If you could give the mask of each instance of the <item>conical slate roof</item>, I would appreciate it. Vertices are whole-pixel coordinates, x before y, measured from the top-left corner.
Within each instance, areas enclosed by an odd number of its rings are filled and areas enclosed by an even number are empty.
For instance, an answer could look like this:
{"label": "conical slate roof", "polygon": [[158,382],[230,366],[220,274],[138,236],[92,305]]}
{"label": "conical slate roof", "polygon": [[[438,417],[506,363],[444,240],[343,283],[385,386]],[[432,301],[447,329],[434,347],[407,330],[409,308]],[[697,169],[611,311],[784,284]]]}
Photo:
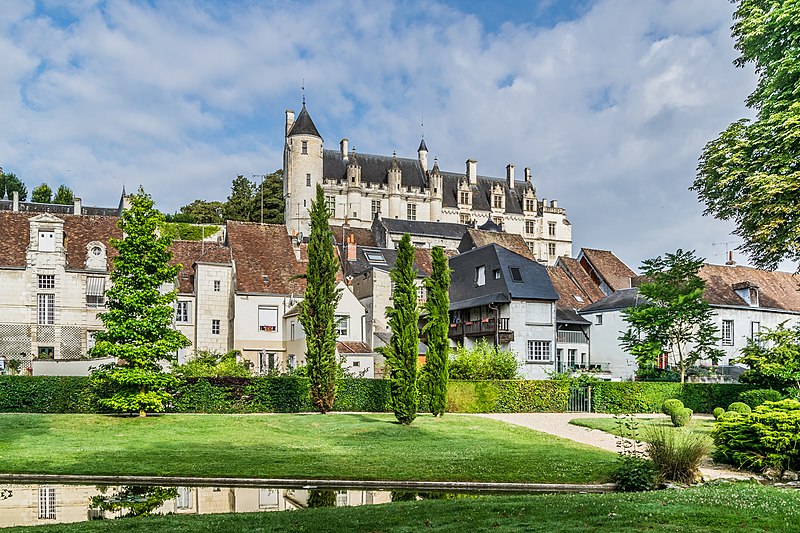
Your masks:
{"label": "conical slate roof", "polygon": [[484,231],[497,232],[501,232],[503,231],[501,227],[493,221],[491,215],[486,222],[477,228]]}
{"label": "conical slate roof", "polygon": [[420,146],[419,144],[418,152],[423,151],[427,152],[428,150],[424,140],[424,137],[421,141]]}
{"label": "conical slate roof", "polygon": [[289,137],[295,135],[311,135],[322,139],[322,138],[312,120],[304,104],[288,135]]}

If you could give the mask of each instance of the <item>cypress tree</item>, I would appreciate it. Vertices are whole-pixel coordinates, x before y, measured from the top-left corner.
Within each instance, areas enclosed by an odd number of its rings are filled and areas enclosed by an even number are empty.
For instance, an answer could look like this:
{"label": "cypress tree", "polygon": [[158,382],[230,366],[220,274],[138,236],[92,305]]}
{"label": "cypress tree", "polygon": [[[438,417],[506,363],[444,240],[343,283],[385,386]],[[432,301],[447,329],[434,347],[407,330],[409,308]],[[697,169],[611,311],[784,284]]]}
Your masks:
{"label": "cypress tree", "polygon": [[419,312],[417,306],[417,290],[414,282],[416,275],[413,267],[414,251],[409,235],[405,234],[399,244],[396,262],[389,276],[394,283],[393,306],[386,309],[386,314],[392,333],[389,345],[382,347],[379,351],[386,357],[390,370],[392,408],[397,419],[401,424],[410,425],[416,417],[418,405],[417,372],[417,365],[419,334]]}
{"label": "cypress tree", "polygon": [[305,277],[307,282],[304,298],[300,305],[299,319],[305,331],[307,347],[306,352],[307,368],[310,381],[310,392],[312,403],[322,413],[328,412],[332,407],[335,399],[336,349],[335,310],[341,296],[340,292],[336,287],[336,273],[338,266],[329,225],[330,214],[326,205],[324,192],[321,186],[316,186],[316,197],[311,206],[311,232],[308,248],[308,265]]}
{"label": "cypress tree", "polygon": [[425,366],[422,370],[422,379],[425,389],[429,393],[431,413],[438,418],[443,415],[445,410],[447,397],[449,342],[448,334],[449,330],[449,303],[450,270],[448,266],[448,260],[441,247],[434,247],[432,251],[432,272],[430,277],[425,280],[425,286],[428,292],[425,308],[427,321],[423,329],[426,335],[428,348]]}

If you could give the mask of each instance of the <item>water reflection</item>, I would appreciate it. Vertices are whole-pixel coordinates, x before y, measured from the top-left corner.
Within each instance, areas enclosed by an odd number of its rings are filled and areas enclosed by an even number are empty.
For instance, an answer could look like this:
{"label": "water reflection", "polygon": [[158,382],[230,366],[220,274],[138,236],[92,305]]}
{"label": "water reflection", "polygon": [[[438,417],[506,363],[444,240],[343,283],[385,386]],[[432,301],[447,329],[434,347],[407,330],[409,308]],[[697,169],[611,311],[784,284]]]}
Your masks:
{"label": "water reflection", "polygon": [[130,486],[58,485],[33,484],[0,484],[0,527],[78,522],[101,519],[112,519],[150,514],[197,514],[278,511],[317,507],[338,507],[390,503],[394,494],[388,491],[368,490],[338,490],[292,489],[269,487],[169,487],[134,485]]}

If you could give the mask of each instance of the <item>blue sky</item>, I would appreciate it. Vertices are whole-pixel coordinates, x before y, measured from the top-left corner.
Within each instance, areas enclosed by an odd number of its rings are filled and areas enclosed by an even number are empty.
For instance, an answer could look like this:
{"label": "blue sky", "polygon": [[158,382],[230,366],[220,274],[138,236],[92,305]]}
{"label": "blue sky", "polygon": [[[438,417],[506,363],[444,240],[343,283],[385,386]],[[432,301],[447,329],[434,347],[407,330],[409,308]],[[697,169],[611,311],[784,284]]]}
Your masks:
{"label": "blue sky", "polygon": [[4,0],[0,29],[0,115],[7,126],[0,130],[0,166],[19,175],[32,188],[43,182],[68,185],[89,205],[116,205],[121,188],[143,185],[163,210],[173,211],[195,199],[224,199],[236,174],[261,174],[280,168],[284,109],[300,109],[303,79],[310,111],[329,148],[347,136],[358,151],[415,156],[423,116],[426,143],[444,170],[463,171],[465,159],[477,159],[480,174],[500,176],[508,163],[532,167],[539,197],[558,200],[573,224],[575,252],[582,246],[612,250],[635,268],[644,259],[678,248],[695,249],[712,262],[722,262],[731,225],[705,217],[690,186],[702,147],[735,119],[751,115],[742,102],[756,84],[752,69],[734,69],[735,52],[729,30],[734,6],[726,0],[628,0],[508,2],[454,1],[326,1],[282,2],[114,1],[37,2]]}

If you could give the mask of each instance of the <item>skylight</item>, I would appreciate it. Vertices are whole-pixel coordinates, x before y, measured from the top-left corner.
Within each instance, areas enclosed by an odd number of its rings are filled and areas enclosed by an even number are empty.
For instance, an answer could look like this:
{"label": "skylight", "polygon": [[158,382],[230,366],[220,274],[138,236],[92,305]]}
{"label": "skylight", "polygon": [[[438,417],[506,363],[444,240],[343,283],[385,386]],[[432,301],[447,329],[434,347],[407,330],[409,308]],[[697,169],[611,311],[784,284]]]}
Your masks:
{"label": "skylight", "polygon": [[386,260],[381,252],[374,250],[368,250],[364,252],[365,258],[371,263],[379,263],[386,264]]}
{"label": "skylight", "polygon": [[519,267],[509,267],[511,278],[513,282],[521,282],[523,281]]}
{"label": "skylight", "polygon": [[573,296],[577,302],[582,303],[584,303],[584,301],[582,297],[578,295],[573,295]]}

